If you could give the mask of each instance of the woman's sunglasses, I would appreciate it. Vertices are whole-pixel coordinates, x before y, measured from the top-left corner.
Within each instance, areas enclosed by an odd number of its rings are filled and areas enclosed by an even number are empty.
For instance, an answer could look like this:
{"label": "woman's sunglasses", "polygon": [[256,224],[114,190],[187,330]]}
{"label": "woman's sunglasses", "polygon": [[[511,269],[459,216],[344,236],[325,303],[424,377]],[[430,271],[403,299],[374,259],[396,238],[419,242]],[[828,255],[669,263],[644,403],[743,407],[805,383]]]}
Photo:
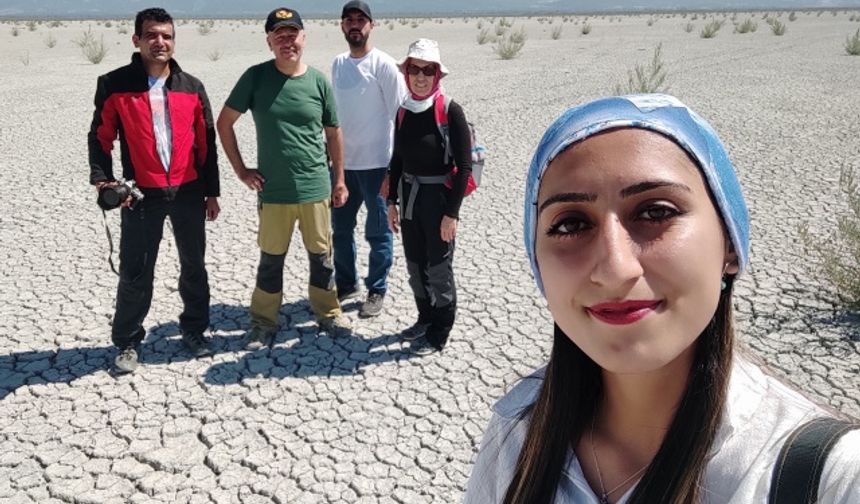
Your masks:
{"label": "woman's sunglasses", "polygon": [[406,69],[407,73],[414,76],[420,73],[428,77],[436,76],[437,69],[436,65],[429,65],[422,67],[413,64],[409,64]]}

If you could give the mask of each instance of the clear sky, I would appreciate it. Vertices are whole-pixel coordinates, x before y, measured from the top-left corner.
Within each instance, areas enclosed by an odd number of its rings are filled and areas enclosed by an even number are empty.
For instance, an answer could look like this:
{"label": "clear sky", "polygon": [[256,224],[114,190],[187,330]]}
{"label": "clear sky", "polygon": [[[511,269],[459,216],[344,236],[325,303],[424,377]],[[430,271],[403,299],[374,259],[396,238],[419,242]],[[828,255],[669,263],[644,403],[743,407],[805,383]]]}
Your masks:
{"label": "clear sky", "polygon": [[[522,13],[623,11],[650,10],[740,10],[757,8],[770,9],[839,8],[860,9],[860,0],[473,0],[469,2],[458,0],[413,1],[409,0],[369,0],[369,4],[375,16],[416,14],[459,15],[466,13]],[[279,5],[271,0],[165,0],[0,0],[0,16],[67,17],[127,17],[144,8],[154,6],[164,7],[176,16],[203,17],[259,17]],[[295,9],[306,16],[319,16],[338,17],[344,0],[295,0],[280,3]]]}

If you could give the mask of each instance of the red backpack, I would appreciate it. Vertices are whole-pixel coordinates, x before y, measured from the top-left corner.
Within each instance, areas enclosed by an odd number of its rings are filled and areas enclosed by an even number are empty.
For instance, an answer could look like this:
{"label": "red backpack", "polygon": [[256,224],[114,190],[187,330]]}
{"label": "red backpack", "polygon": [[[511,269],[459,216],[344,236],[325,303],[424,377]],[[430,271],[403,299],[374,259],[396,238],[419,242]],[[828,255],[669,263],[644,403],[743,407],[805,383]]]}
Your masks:
{"label": "red backpack", "polygon": [[[434,118],[445,145],[445,149],[443,158],[446,165],[451,165],[452,169],[445,183],[445,187],[452,188],[453,178],[457,172],[457,167],[454,162],[451,150],[449,131],[448,110],[451,101],[449,97],[439,94],[434,100]],[[470,145],[472,168],[464,194],[469,195],[480,185],[486,154],[486,148],[477,142],[474,126],[471,122],[467,122],[470,135]],[[398,110],[397,119],[397,129],[401,126],[406,110],[402,107]]]}

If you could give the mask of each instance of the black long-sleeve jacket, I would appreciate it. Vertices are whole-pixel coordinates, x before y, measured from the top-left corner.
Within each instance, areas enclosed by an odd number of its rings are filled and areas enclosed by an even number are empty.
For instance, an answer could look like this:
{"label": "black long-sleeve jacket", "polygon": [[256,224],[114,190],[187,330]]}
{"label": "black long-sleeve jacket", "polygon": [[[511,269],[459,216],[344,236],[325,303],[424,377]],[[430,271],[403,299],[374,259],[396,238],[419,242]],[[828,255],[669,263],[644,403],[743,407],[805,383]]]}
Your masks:
{"label": "black long-sleeve jacket", "polygon": [[165,170],[157,151],[150,106],[148,77],[139,53],[134,53],[131,63],[99,77],[95,97],[95,110],[88,140],[91,184],[114,179],[111,153],[117,134],[120,140],[122,173],[124,179],[134,179],[146,196],[166,196],[181,192],[201,191],[204,196],[220,196],[215,129],[210,106],[204,87],[198,79],[183,71],[174,60],[170,61],[170,76],[166,79],[167,104],[172,134],[172,151],[169,169]]}
{"label": "black long-sleeve jacket", "polygon": [[[435,176],[448,174],[452,168],[451,164],[446,165],[444,161],[445,143],[436,123],[434,107],[417,114],[407,110],[395,132],[393,156],[389,166],[390,174],[388,200],[397,203],[397,189],[402,172],[417,176]],[[443,212],[449,217],[458,218],[468,179],[471,172],[471,133],[461,106],[452,100],[448,107],[449,131],[452,161],[458,168],[457,174],[453,179],[450,194]]]}

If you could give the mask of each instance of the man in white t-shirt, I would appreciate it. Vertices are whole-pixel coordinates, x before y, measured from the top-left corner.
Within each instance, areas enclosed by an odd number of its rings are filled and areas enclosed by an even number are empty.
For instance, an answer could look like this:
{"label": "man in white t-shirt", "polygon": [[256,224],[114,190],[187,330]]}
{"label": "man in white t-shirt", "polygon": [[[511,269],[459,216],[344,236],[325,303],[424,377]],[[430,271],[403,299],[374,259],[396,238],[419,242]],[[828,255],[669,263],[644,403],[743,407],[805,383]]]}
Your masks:
{"label": "man in white t-shirt", "polygon": [[368,39],[374,25],[369,6],[361,0],[351,0],[343,6],[341,27],[350,50],[337,56],[332,65],[332,78],[338,117],[343,131],[345,175],[349,196],[347,203],[332,213],[336,286],[341,302],[356,297],[359,292],[354,232],[358,212],[363,202],[367,210],[365,237],[370,247],[368,274],[365,279],[367,297],[358,313],[360,317],[373,317],[381,312],[387,288],[387,277],[393,260],[393,236],[387,225],[386,201],[380,194],[380,188],[385,177],[392,152],[394,127],[396,112],[406,95],[405,83],[394,59],[383,51],[373,48]]}

